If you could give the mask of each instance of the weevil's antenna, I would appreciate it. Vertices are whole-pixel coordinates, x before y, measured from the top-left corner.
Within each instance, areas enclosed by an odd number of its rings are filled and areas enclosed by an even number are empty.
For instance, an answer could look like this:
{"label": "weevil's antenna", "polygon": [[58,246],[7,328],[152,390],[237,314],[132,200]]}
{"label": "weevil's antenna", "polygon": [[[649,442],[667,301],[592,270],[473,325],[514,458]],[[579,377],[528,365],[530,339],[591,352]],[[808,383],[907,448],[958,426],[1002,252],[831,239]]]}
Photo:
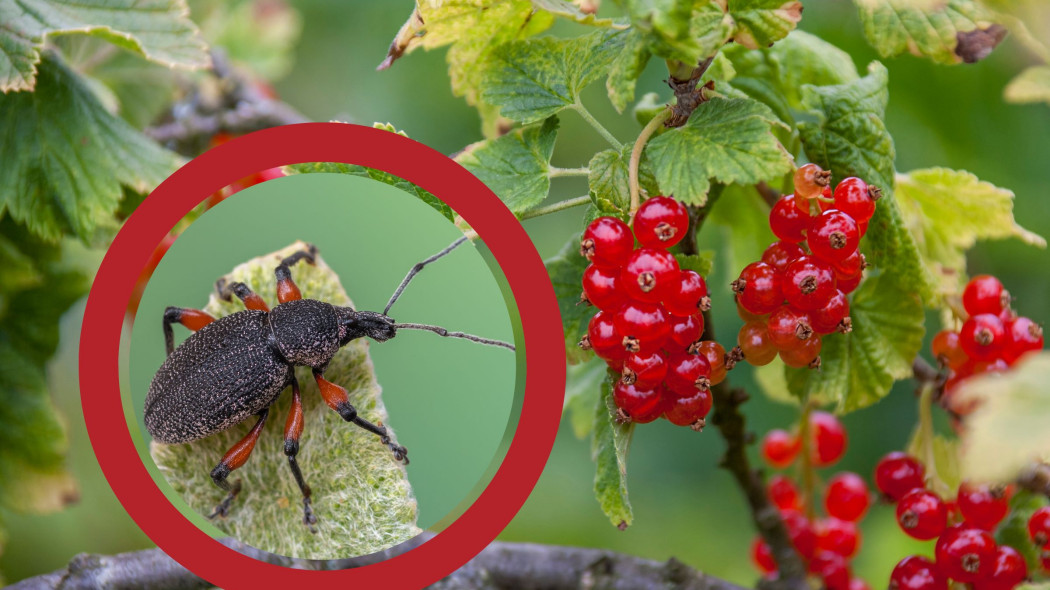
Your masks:
{"label": "weevil's antenna", "polygon": [[388,312],[400,296],[414,276],[420,272],[425,266],[445,256],[468,239],[467,236],[463,236],[441,251],[413,266],[393,294],[384,309],[383,315],[388,315]]}
{"label": "weevil's antenna", "polygon": [[403,329],[424,330],[433,332],[444,337],[460,338],[487,345],[506,348],[513,351],[516,350],[514,345],[501,341],[481,337],[461,332],[451,332],[444,328],[437,326],[423,324],[407,323],[395,323],[394,327],[398,329]]}

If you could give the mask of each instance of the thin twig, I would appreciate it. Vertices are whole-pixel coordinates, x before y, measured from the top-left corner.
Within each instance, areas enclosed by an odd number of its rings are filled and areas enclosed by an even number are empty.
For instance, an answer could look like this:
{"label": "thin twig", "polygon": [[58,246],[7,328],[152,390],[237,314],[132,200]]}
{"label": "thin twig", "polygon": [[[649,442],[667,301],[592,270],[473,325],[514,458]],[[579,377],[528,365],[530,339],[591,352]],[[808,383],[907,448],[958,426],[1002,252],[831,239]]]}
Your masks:
{"label": "thin twig", "polygon": [[581,102],[578,101],[569,107],[574,110],[614,147],[618,150],[622,149],[623,144],[612,135],[586,108]]}
{"label": "thin twig", "polygon": [[589,167],[569,168],[562,168],[551,166],[548,169],[548,176],[551,178],[581,176],[585,177],[589,175],[590,171]]}
{"label": "thin twig", "polygon": [[578,197],[558,202],[547,206],[541,207],[527,211],[519,216],[519,220],[524,220],[534,218],[572,208],[589,204],[592,202],[590,196],[584,196]]}

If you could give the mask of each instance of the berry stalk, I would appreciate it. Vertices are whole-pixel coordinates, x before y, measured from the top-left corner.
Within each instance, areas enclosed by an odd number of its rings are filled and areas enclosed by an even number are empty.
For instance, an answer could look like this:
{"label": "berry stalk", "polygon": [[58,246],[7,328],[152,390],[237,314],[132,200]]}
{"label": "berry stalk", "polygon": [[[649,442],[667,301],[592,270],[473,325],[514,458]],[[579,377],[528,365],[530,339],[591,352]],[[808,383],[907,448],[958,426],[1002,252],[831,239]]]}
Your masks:
{"label": "berry stalk", "polygon": [[633,219],[640,205],[639,169],[640,161],[646,143],[659,128],[672,116],[671,108],[666,108],[650,120],[640,133],[633,146],[629,163],[629,176],[630,204],[629,217]]}

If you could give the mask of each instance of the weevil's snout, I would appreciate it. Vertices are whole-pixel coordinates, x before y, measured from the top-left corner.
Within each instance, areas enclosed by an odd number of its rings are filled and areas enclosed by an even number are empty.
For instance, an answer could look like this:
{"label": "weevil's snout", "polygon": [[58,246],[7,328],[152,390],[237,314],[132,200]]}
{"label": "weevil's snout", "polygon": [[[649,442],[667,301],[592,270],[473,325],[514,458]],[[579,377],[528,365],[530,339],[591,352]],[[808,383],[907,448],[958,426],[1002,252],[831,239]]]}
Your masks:
{"label": "weevil's snout", "polygon": [[396,336],[396,327],[393,319],[380,313],[367,311],[358,311],[348,308],[340,308],[340,347],[354,339],[366,336],[378,342],[383,342]]}

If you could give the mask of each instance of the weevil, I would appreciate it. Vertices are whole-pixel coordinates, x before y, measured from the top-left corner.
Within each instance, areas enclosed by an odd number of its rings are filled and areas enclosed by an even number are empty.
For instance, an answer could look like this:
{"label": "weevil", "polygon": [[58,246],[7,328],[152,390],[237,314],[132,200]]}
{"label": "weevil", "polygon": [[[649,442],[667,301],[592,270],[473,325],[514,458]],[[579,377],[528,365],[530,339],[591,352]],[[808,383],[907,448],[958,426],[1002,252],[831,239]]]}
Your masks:
{"label": "weevil", "polygon": [[[145,398],[145,426],[155,441],[170,444],[191,442],[228,429],[254,416],[257,421],[245,437],[228,450],[210,473],[213,482],[227,494],[208,517],[226,516],[242,485],[239,479],[229,482],[229,474],[246,463],[267,421],[269,410],[288,386],[292,390],[292,404],[284,428],[284,453],[302,495],[303,523],[315,532],[316,517],[311,506],[311,493],[297,461],[303,427],[303,409],[299,384],[293,369],[298,366],[309,367],[327,405],[344,419],[374,434],[392,451],[395,459],[408,464],[407,450],[392,440],[385,426],[363,419],[350,401],[346,389],[325,379],[324,372],[337,351],[351,341],[365,336],[380,343],[395,337],[399,329],[417,329],[515,350],[511,344],[424,324],[398,323],[387,314],[415,275],[429,264],[450,253],[468,238],[462,237],[438,253],[414,265],[392,295],[382,313],[357,310],[303,297],[291,275],[291,268],[302,260],[313,265],[318,250],[312,245],[281,260],[275,270],[278,304],[272,310],[246,283],[218,281],[215,288],[225,301],[237,296],[247,309],[218,319],[201,310],[168,306],[162,316],[167,357],[155,375]],[[178,323],[194,332],[176,348],[172,325]]]}

